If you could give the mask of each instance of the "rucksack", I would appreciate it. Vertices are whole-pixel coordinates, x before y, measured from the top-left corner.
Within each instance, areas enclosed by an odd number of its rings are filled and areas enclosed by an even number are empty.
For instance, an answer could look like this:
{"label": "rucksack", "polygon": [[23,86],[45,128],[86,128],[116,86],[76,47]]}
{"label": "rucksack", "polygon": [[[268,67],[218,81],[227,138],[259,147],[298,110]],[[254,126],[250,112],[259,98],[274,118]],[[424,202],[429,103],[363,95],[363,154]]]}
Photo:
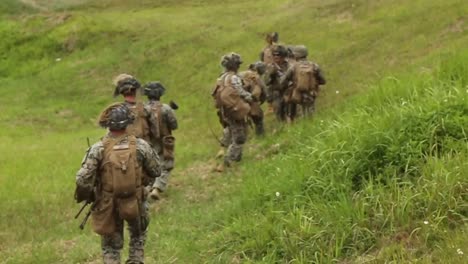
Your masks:
{"label": "rucksack", "polygon": [[175,138],[172,134],[170,127],[168,125],[164,120],[162,108],[163,108],[163,104],[159,102],[155,102],[155,103],[151,105],[152,117],[153,122],[157,123],[156,128],[157,126],[157,131],[153,132],[153,137],[152,142],[161,146],[162,153],[157,153],[162,155],[165,160],[174,160],[174,156]]}
{"label": "rucksack", "polygon": [[128,125],[127,128],[127,132],[128,134],[136,136],[138,138],[144,139],[145,141],[149,142],[150,139],[149,134],[150,136],[150,131],[146,115],[145,114],[143,103],[139,102],[138,103],[133,105],[129,104],[127,105],[134,115],[135,119],[132,124]]}
{"label": "rucksack", "polygon": [[294,65],[295,69],[294,82],[294,89],[298,91],[299,92],[307,92],[312,90],[315,89],[316,85],[315,72],[315,67],[313,63],[306,61],[304,62],[298,62]]}
{"label": "rucksack", "polygon": [[115,231],[115,215],[117,214],[123,219],[128,221],[133,220],[140,216],[141,211],[140,206],[143,199],[142,176],[142,168],[137,161],[136,136],[129,135],[127,144],[118,144],[123,138],[107,138],[103,140],[104,151],[103,154],[103,159],[100,166],[99,183],[99,188],[97,198],[97,204],[92,212],[93,228],[95,232],[102,235],[109,234]]}
{"label": "rucksack", "polygon": [[244,84],[245,90],[246,90],[253,95],[252,96],[261,102],[265,100],[265,93],[264,88],[263,88],[261,83],[262,81],[258,73],[251,71],[246,71],[241,74]]}
{"label": "rucksack", "polygon": [[245,101],[241,98],[238,92],[231,84],[230,80],[234,74],[232,73],[224,73],[218,80],[215,89],[212,94],[215,100],[215,104],[216,108],[221,109],[224,115],[237,121],[244,120],[247,115],[250,111],[250,105]]}

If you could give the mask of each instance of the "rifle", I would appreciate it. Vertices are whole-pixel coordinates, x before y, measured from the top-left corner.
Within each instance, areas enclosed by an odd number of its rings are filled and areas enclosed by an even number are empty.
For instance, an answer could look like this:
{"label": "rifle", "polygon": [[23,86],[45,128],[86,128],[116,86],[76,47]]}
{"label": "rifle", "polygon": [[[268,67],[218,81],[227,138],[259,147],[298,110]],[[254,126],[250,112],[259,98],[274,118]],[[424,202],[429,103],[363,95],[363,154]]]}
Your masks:
{"label": "rifle", "polygon": [[81,223],[79,227],[82,231],[83,230],[86,223],[91,213],[95,206],[95,204],[94,202],[86,201],[86,202],[75,216],[75,219],[77,219],[86,206],[87,206],[92,203],[92,205],[89,209],[87,213]]}

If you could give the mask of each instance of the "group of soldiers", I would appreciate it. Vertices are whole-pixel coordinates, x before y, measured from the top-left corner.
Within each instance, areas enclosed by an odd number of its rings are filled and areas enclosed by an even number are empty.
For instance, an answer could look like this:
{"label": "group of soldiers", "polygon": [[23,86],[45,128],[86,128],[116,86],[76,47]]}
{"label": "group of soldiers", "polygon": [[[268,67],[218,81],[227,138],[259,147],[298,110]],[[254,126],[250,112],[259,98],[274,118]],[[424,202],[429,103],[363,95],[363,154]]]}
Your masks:
{"label": "group of soldiers", "polygon": [[143,87],[144,94],[149,99],[145,104],[137,99],[137,91],[142,88],[136,78],[127,74],[120,74],[114,81],[115,86],[114,97],[123,96],[123,102],[115,103],[106,108],[100,115],[98,122],[101,127],[108,129],[108,133],[98,142],[89,148],[76,175],[76,183],[75,198],[77,202],[85,202],[92,205],[87,216],[91,215],[93,231],[101,235],[101,244],[104,263],[109,264],[120,263],[120,253],[123,247],[123,227],[126,220],[130,235],[128,259],[125,263],[144,263],[144,247],[149,220],[148,213],[148,199],[159,200],[161,194],[166,190],[170,173],[174,166],[174,147],[175,139],[172,133],[178,126],[174,111],[178,106],[171,101],[169,105],[161,103],[160,99],[164,95],[166,88],[159,82],[150,82]]}
{"label": "group of soldiers", "polygon": [[277,32],[266,34],[267,45],[260,54],[260,61],[250,64],[247,70],[243,72],[238,72],[242,61],[241,56],[235,52],[223,56],[220,64],[225,70],[217,79],[215,88],[212,93],[220,122],[223,127],[223,136],[221,140],[221,146],[227,149],[224,154],[224,162],[215,169],[221,172],[226,167],[230,167],[233,163],[242,160],[242,147],[247,138],[247,128],[249,123],[253,123],[255,127],[255,133],[262,136],[265,132],[264,127],[264,113],[261,106],[266,101],[268,105],[268,112],[274,113],[277,119],[282,122],[292,123],[300,114],[304,116],[310,116],[315,110],[315,104],[319,91],[320,85],[324,85],[326,81],[320,67],[315,63],[307,59],[308,51],[304,45],[291,46],[279,44],[279,36]]}
{"label": "group of soldiers", "polygon": [[[174,111],[179,107],[172,101],[168,104],[163,104],[160,100],[166,89],[160,82],[150,82],[142,87],[136,78],[127,74],[120,74],[114,81],[115,86],[114,97],[122,96],[123,101],[110,105],[100,114],[98,122],[101,127],[108,129],[108,133],[98,142],[89,148],[76,175],[75,201],[92,205],[83,223],[91,214],[93,230],[100,235],[104,263],[109,264],[120,263],[123,244],[123,228],[126,221],[130,233],[129,254],[126,263],[144,263],[144,246],[149,222],[148,211],[148,200],[160,200],[161,194],[166,191],[169,177],[174,165],[174,149],[175,139],[172,133],[178,126]],[[319,65],[307,60],[307,50],[305,46],[286,46],[278,43],[278,33],[267,34],[268,45],[260,54],[261,61],[250,64],[246,71],[238,73],[242,61],[240,55],[233,53],[223,56],[221,61],[224,71],[218,78],[212,95],[215,100],[218,116],[223,128],[222,147],[227,148],[221,170],[242,159],[242,148],[247,138],[247,125],[250,121],[255,127],[255,133],[260,136],[264,134],[264,114],[261,105],[265,102],[279,121],[291,122],[295,120],[300,109],[303,116],[307,116],[313,112],[320,85],[326,84]],[[149,100],[144,103],[139,100],[137,91],[142,89]]]}

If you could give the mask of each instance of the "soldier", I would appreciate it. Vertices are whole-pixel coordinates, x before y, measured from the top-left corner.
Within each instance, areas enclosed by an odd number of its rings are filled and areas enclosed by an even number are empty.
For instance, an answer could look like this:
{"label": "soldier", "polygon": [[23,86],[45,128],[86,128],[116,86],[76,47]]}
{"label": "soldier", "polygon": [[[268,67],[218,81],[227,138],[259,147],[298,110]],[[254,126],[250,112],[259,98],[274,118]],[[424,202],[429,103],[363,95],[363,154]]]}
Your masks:
{"label": "soldier", "polygon": [[274,62],[273,57],[273,50],[274,48],[277,44],[279,40],[279,35],[277,32],[273,32],[266,35],[266,39],[267,45],[260,54],[260,60],[266,64],[269,64]]}
{"label": "soldier", "polygon": [[124,221],[127,222],[128,228],[130,234],[128,263],[144,263],[144,247],[149,220],[147,211],[146,194],[144,182],[143,175],[150,178],[149,182],[160,176],[160,166],[158,156],[147,142],[127,133],[126,128],[133,120],[133,115],[125,104],[119,103],[112,105],[104,110],[99,119],[100,126],[109,129],[108,134],[88,149],[81,166],[76,175],[76,185],[75,198],[77,202],[86,201],[93,202],[91,214],[93,230],[101,236],[101,244],[104,263],[109,264],[120,263],[120,252],[123,247],[123,231]]}
{"label": "soldier", "polygon": [[134,115],[135,119],[133,123],[127,127],[128,133],[134,135],[138,138],[141,138],[150,143],[150,135],[149,122],[150,113],[144,106],[143,102],[137,102],[136,95],[137,91],[141,86],[139,82],[132,76],[127,74],[120,74],[114,79],[115,89],[114,94],[114,98],[121,94],[124,98],[124,102]]}
{"label": "soldier", "polygon": [[273,109],[278,120],[281,121],[287,121],[287,116],[288,106],[284,99],[285,93],[289,86],[280,84],[280,80],[281,76],[285,73],[290,66],[290,64],[287,60],[288,52],[286,48],[282,45],[277,45],[273,51],[274,63],[267,65],[266,76],[267,85],[270,90]]}
{"label": "soldier", "polygon": [[231,53],[222,57],[221,64],[225,70],[217,80],[217,84],[212,94],[215,100],[216,106],[222,122],[229,128],[230,138],[231,139],[224,158],[224,165],[228,167],[235,161],[240,161],[242,157],[242,147],[246,140],[246,119],[250,110],[250,106],[249,104],[253,99],[251,94],[243,89],[241,79],[237,73],[241,63],[242,63],[241,57],[235,53]]}
{"label": "soldier", "polygon": [[[260,54],[260,61],[264,62],[267,65],[274,63],[273,52],[273,51],[278,44],[279,39],[279,35],[277,32],[273,32],[266,35],[266,39],[267,45]],[[270,88],[272,87],[268,86],[267,87],[266,91],[267,99],[266,97],[268,108],[267,113],[271,113],[274,111],[272,106],[273,98],[272,92]],[[267,83],[267,79],[264,79],[264,82]]]}
{"label": "soldier", "polygon": [[[322,72],[318,64],[307,60],[308,53],[307,48],[303,45],[294,47],[293,52],[297,62],[290,67],[285,74],[281,77],[280,84],[283,87],[288,86],[292,87],[290,97],[291,104],[298,104],[302,106],[302,111],[304,116],[311,114],[315,109],[315,102],[319,92],[319,85],[324,85],[326,81]],[[294,119],[296,114],[295,109],[291,111],[290,118]]]}
{"label": "soldier", "polygon": [[262,78],[266,68],[264,63],[260,61],[250,65],[248,70],[244,72],[240,73],[244,84],[244,90],[248,91],[253,96],[253,102],[250,104],[251,108],[249,115],[253,122],[255,126],[255,133],[260,136],[264,134],[264,128],[263,119],[264,115],[261,106],[265,100],[266,96],[265,91],[266,87]]}
{"label": "soldier", "polygon": [[179,127],[173,108],[177,110],[177,105],[171,101],[171,105],[164,104],[160,102],[160,98],[164,95],[166,88],[159,82],[150,82],[144,86],[144,93],[148,98],[149,100],[145,107],[150,114],[150,141],[152,146],[155,151],[162,158],[162,169],[161,176],[156,179],[150,197],[155,200],[160,200],[160,193],[164,192],[167,188],[167,184],[170,176],[170,173],[174,166],[174,151],[175,139],[171,132]]}

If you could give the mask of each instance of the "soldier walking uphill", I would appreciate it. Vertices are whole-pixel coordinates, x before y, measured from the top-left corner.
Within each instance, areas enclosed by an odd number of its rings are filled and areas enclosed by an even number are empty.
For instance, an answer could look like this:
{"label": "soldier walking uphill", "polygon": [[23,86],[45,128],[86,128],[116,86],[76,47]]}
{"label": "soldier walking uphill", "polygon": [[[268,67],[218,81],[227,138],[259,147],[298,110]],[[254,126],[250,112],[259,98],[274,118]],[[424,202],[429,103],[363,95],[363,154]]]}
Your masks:
{"label": "soldier walking uphill", "polygon": [[222,57],[221,64],[224,67],[225,71],[217,80],[216,86],[212,94],[214,98],[217,109],[222,122],[229,130],[231,137],[227,151],[224,157],[224,165],[229,166],[235,161],[240,161],[242,157],[242,147],[246,140],[246,119],[250,111],[250,107],[249,103],[253,100],[251,94],[243,89],[241,79],[237,74],[239,68],[242,61],[240,56],[235,53],[231,53]]}
{"label": "soldier walking uphill", "polygon": [[264,63],[260,61],[255,63],[250,65],[248,70],[244,72],[240,73],[244,85],[243,88],[251,94],[253,98],[253,102],[250,104],[251,108],[249,115],[255,125],[255,129],[256,135],[264,135],[264,122],[263,124],[264,114],[261,108],[261,104],[263,104],[266,98],[266,88],[262,76],[264,73],[266,68]]}
{"label": "soldier walking uphill", "polygon": [[175,114],[172,108],[177,109],[175,103],[171,102],[171,106],[161,103],[160,98],[164,95],[166,88],[159,82],[150,82],[144,86],[144,94],[148,97],[149,101],[144,107],[150,112],[150,129],[151,133],[150,140],[151,144],[162,160],[162,169],[161,176],[156,179],[153,185],[153,189],[150,195],[152,199],[156,200],[160,199],[160,194],[166,190],[171,171],[174,166],[174,149],[175,139],[172,135],[172,131],[177,129],[178,125]]}
{"label": "soldier walking uphill", "polygon": [[291,64],[287,60],[288,52],[286,48],[281,45],[277,45],[273,51],[274,63],[267,65],[266,76],[267,85],[270,92],[273,108],[276,116],[279,121],[286,121],[287,119],[288,106],[284,99],[284,96],[289,84],[285,85],[280,85],[280,79],[288,69]]}
{"label": "soldier walking uphill", "polygon": [[145,189],[143,175],[153,180],[160,176],[160,166],[158,156],[147,142],[127,133],[126,128],[133,120],[133,116],[126,104],[114,104],[104,110],[99,119],[99,125],[110,130],[100,141],[89,148],[80,168],[76,175],[76,185],[75,198],[77,202],[86,201],[93,202],[91,214],[93,230],[101,236],[101,242],[104,264],[115,264],[120,263],[120,253],[123,247],[123,233],[124,221],[127,222],[128,228],[130,234],[128,263],[144,263],[144,247],[149,220],[148,216]]}
{"label": "soldier walking uphill", "polygon": [[296,109],[295,105],[298,104],[302,106],[302,111],[304,116],[311,114],[315,109],[315,102],[319,92],[319,85],[324,85],[326,81],[318,64],[307,60],[308,52],[306,46],[301,45],[294,47],[293,52],[296,59],[296,63],[292,64],[285,74],[281,77],[280,84],[281,87],[291,87],[288,96],[290,103],[289,115],[292,120],[296,117]]}
{"label": "soldier walking uphill", "polygon": [[114,93],[114,98],[121,94],[124,98],[124,104],[131,110],[135,117],[135,121],[127,127],[128,133],[134,135],[138,138],[143,139],[149,143],[150,141],[150,134],[149,123],[150,113],[144,106],[142,102],[137,102],[136,97],[137,89],[140,89],[141,85],[133,76],[126,74],[120,74],[115,78],[114,83],[116,87]]}
{"label": "soldier walking uphill", "polygon": [[[274,63],[273,52],[279,40],[279,35],[277,32],[273,32],[266,35],[266,39],[267,45],[260,54],[260,61],[264,62],[267,65]],[[273,112],[273,108],[272,103],[273,101],[272,92],[269,86],[268,86],[266,90],[268,109],[267,111],[270,113]],[[265,83],[267,83],[267,81],[265,78]]]}

